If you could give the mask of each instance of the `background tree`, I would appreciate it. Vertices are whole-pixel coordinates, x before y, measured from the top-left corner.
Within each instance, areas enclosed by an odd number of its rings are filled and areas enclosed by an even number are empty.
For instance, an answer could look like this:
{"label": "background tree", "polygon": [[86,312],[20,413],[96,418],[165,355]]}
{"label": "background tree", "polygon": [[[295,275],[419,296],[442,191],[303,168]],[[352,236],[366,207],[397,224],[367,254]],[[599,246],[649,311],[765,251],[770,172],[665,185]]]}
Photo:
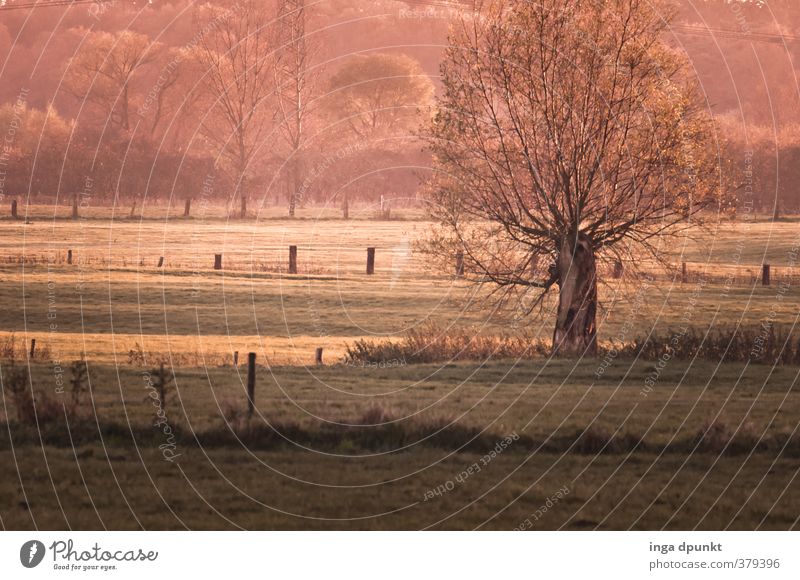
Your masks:
{"label": "background tree", "polygon": [[549,290],[559,288],[553,344],[555,354],[595,354],[598,260],[627,260],[628,270],[649,259],[664,263],[665,236],[678,234],[715,199],[715,148],[693,84],[685,76],[684,58],[661,40],[670,18],[664,3],[648,0],[544,0],[506,4],[492,0],[479,4],[479,17],[465,17],[456,27],[441,70],[445,90],[428,137],[439,171],[433,189],[432,209],[443,227],[430,248],[451,260],[455,252],[465,252],[467,272],[474,281],[491,284],[497,297],[527,299],[528,308],[540,304]]}
{"label": "background tree", "polygon": [[276,70],[278,123],[287,148],[285,163],[285,170],[289,216],[294,218],[303,179],[302,175],[304,158],[303,151],[307,137],[309,121],[314,112],[313,102],[316,85],[315,79],[319,78],[320,71],[310,72],[311,61],[317,47],[310,46],[306,34],[306,26],[307,18],[305,0],[280,0],[277,26],[280,32],[280,47]]}
{"label": "background tree", "polygon": [[124,30],[116,33],[100,32],[91,32],[76,56],[72,58],[69,64],[65,81],[68,90],[77,98],[94,104],[99,108],[103,116],[111,120],[112,124],[127,132],[131,127],[131,117],[132,83],[142,70],[157,60],[164,49],[162,44],[153,42],[145,35],[128,30]]}
{"label": "background tree", "polygon": [[177,124],[175,118],[191,110],[191,100],[192,94],[189,75],[192,69],[185,63],[188,50],[171,47],[159,51],[158,58],[155,63],[158,73],[149,90],[144,96],[143,100],[136,113],[143,118],[148,118],[149,137],[153,139],[164,136],[157,133],[167,122],[173,127]]}
{"label": "background tree", "polygon": [[429,106],[434,92],[433,83],[416,60],[406,55],[397,54],[356,55],[339,69],[330,80],[328,105],[334,118],[344,122],[359,139],[374,139],[388,132],[416,128],[419,122],[418,110]]}
{"label": "background tree", "polygon": [[[433,103],[434,87],[429,75],[425,73],[418,61],[408,55],[379,53],[353,56],[333,74],[329,82],[326,106],[330,114],[332,133],[338,137],[338,142],[349,141],[357,145],[358,151],[346,165],[354,171],[347,177],[351,181],[358,175],[357,187],[345,187],[341,193],[345,205],[349,205],[350,191],[355,190],[362,197],[391,196],[398,188],[402,172],[413,173],[417,168],[430,165],[427,159],[421,161],[418,156],[419,142],[418,131],[421,114],[429,114]],[[381,176],[391,180],[391,184],[381,183]],[[417,185],[400,189],[415,191]]]}
{"label": "background tree", "polygon": [[64,161],[69,145],[70,135],[74,128],[74,122],[60,116],[52,106],[43,111],[32,107],[8,104],[0,106],[0,127],[6,128],[7,136],[0,151],[3,162],[3,172],[0,176],[0,193],[19,197],[21,201],[44,194],[51,195],[61,191],[68,191],[76,168]]}
{"label": "background tree", "polygon": [[233,170],[236,184],[234,196],[240,198],[242,218],[246,212],[246,202],[248,195],[248,179],[254,170],[253,161],[263,145],[274,120],[276,37],[274,22],[274,6],[267,1],[245,0],[237,3],[218,5],[206,4],[199,9],[195,26],[199,40],[193,54],[202,72],[202,87],[207,95],[207,109],[201,122],[203,135]]}

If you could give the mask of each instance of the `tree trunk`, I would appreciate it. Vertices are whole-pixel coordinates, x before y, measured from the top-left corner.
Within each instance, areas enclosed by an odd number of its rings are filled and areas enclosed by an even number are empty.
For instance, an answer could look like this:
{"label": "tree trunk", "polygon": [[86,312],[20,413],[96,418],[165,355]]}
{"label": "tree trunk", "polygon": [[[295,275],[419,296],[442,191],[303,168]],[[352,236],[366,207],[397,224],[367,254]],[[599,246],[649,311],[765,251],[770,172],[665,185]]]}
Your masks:
{"label": "tree trunk", "polygon": [[597,290],[596,262],[594,249],[590,240],[584,234],[578,234],[576,238],[565,239],[562,245],[558,259],[559,286],[560,290],[558,311],[553,341],[553,354],[561,356],[593,356],[597,354],[596,335]]}
{"label": "tree trunk", "polygon": [[296,157],[298,151],[294,151],[290,164],[288,179],[289,217],[294,218],[296,214],[296,210],[299,199],[298,199],[300,175],[300,169],[298,160]]}
{"label": "tree trunk", "polygon": [[247,180],[246,176],[243,171],[240,178],[239,187],[240,185],[239,198],[240,206],[239,217],[244,220],[247,216],[247,198],[248,194],[247,189]]}
{"label": "tree trunk", "polygon": [[122,125],[124,130],[128,131],[130,127],[129,124],[129,110],[128,87],[127,82],[123,85],[122,94]]}

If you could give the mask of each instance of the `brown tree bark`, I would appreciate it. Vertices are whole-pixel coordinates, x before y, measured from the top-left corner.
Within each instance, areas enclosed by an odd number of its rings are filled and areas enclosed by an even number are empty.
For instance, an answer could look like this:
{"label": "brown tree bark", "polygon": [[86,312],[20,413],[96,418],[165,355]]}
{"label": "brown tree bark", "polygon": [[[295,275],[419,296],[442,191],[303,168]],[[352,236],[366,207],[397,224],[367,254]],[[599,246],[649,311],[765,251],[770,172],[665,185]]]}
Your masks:
{"label": "brown tree bark", "polygon": [[288,177],[287,183],[289,206],[289,217],[294,218],[296,214],[296,210],[298,202],[298,194],[300,186],[300,170],[298,158],[293,157],[290,162],[291,165]]}
{"label": "brown tree bark", "polygon": [[581,233],[576,236],[571,236],[563,241],[558,257],[559,303],[556,323],[553,340],[553,354],[560,356],[594,356],[597,352],[596,338],[597,278],[595,251],[589,238]]}

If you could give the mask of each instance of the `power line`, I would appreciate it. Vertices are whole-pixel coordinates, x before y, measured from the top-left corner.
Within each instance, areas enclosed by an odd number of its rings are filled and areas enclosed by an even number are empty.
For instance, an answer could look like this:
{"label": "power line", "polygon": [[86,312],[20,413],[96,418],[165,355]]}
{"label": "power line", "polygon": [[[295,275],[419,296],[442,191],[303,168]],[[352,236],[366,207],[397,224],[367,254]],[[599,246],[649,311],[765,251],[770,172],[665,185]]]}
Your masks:
{"label": "power line", "polygon": [[756,42],[779,44],[800,42],[800,37],[793,35],[786,35],[770,33],[735,30],[695,26],[691,25],[672,25],[670,29],[673,33],[680,34],[727,39],[742,40]]}
{"label": "power line", "polygon": [[114,2],[116,0],[41,0],[36,2],[6,3],[0,5],[0,11],[46,8],[53,7],[65,7],[92,4],[105,4]]}
{"label": "power line", "polygon": [[[672,24],[669,30],[675,34],[689,35],[764,43],[780,44],[800,42],[800,36],[742,30],[736,30],[684,24]],[[443,0],[404,0],[406,4],[452,9],[468,9],[475,4],[473,0],[465,0],[450,2]]]}
{"label": "power line", "polygon": [[[669,28],[675,34],[713,38],[775,44],[783,44],[800,42],[800,36],[751,31],[747,30],[734,30],[693,25],[675,24]],[[0,11],[57,7],[66,7],[93,4],[106,4],[115,2],[117,0],[42,0],[31,2],[10,3],[6,0],[4,4],[0,4]],[[404,0],[406,4],[447,9],[467,9],[475,4],[472,0],[450,2],[439,0]]]}

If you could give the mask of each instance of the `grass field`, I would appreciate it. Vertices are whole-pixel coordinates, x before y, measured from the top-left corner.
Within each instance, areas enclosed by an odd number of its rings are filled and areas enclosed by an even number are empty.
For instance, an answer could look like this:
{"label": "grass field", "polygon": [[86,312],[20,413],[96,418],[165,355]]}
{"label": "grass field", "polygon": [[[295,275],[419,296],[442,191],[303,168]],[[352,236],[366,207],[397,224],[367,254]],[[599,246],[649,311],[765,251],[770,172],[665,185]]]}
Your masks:
{"label": "grass field", "polygon": [[[13,331],[21,344],[33,338],[66,361],[84,354],[96,362],[124,362],[137,343],[144,351],[165,352],[212,364],[232,359],[233,353],[254,350],[275,364],[304,364],[312,361],[315,347],[325,347],[330,361],[340,359],[345,344],[359,337],[393,337],[426,321],[479,328],[483,332],[500,332],[506,322],[484,308],[476,308],[470,289],[445,272],[432,271],[414,250],[414,242],[428,230],[429,223],[412,221],[387,222],[314,220],[312,216],[296,221],[107,220],[4,222],[0,253],[1,298],[7,306],[0,314],[0,328],[7,339]],[[699,287],[694,280],[682,285],[662,277],[645,295],[637,296],[637,283],[608,280],[602,289],[605,312],[600,322],[601,339],[618,337],[621,328],[632,324],[637,334],[674,328],[688,315],[694,327],[757,326],[773,312],[782,324],[793,325],[797,312],[794,306],[800,296],[794,266],[800,233],[799,224],[758,222],[736,229],[727,224],[713,244],[693,244],[682,254],[675,254],[675,262],[689,261],[692,273],[712,275],[712,283]],[[761,262],[773,263],[776,288],[763,288],[757,282]],[[299,276],[290,276],[285,273],[289,245],[299,246]],[[547,316],[527,324],[529,333],[549,336],[552,320]],[[377,276],[365,277],[366,247],[377,247]],[[213,272],[213,255],[223,253],[224,272]],[[737,261],[735,284],[726,284],[725,276]],[[782,276],[791,276],[791,285],[778,297]],[[74,265],[65,264],[68,249],[73,249]],[[166,267],[156,268],[163,255]],[[715,253],[704,258],[710,247]]]}
{"label": "grass field", "polygon": [[[244,408],[242,378],[233,370],[178,372],[176,394],[165,412],[174,428],[186,430],[177,443],[178,458],[166,462],[158,448],[165,438],[155,426],[140,371],[100,366],[93,371],[94,408],[86,420],[95,434],[94,420],[123,426],[92,439],[78,423],[40,446],[37,433],[15,430],[13,448],[4,433],[0,453],[8,475],[0,488],[0,515],[6,528],[81,528],[383,528],[516,528],[560,489],[569,489],[565,499],[534,522],[536,528],[788,528],[796,525],[800,499],[796,478],[800,467],[800,439],[780,439],[795,434],[800,398],[796,370],[729,364],[717,371],[711,363],[673,364],[664,371],[656,389],[644,396],[642,386],[653,364],[620,361],[597,383],[592,363],[549,362],[467,364],[370,370],[341,367],[302,371],[288,367],[260,374],[256,423],[267,422],[287,438],[269,442],[256,438],[231,444],[195,441],[188,433],[227,428],[222,412],[229,406]],[[423,440],[382,443],[367,449],[360,446],[352,425],[363,425],[377,406],[387,412],[376,420],[400,424],[444,418],[446,424],[475,426],[489,443],[514,435],[522,437],[484,464],[487,450],[459,449],[460,442],[433,445]],[[700,439],[712,423],[765,444],[763,449],[751,453],[722,438],[707,445]],[[636,437],[636,448],[602,448],[602,442],[574,443],[571,438],[589,425],[594,433]],[[306,427],[325,422],[330,436],[309,445],[282,427],[295,421]],[[45,389],[50,368],[35,366],[36,384]],[[460,477],[476,463],[481,471]],[[441,485],[446,490],[438,496],[430,493]]]}
{"label": "grass field", "polygon": [[[459,363],[359,368],[341,364],[345,346],[360,338],[393,339],[427,322],[489,334],[509,331],[505,318],[475,303],[470,288],[447,272],[434,271],[413,247],[430,226],[411,213],[394,221],[340,220],[311,209],[292,222],[271,214],[244,221],[203,217],[168,219],[154,210],[142,219],[110,219],[110,210],[96,210],[74,223],[65,208],[32,207],[29,221],[0,221],[0,333],[4,382],[12,362],[29,372],[35,392],[64,409],[70,395],[60,390],[72,361],[84,356],[90,365],[91,397],[85,396],[79,415],[21,426],[9,395],[4,391],[0,433],[0,524],[5,528],[356,528],[607,528],[792,528],[798,525],[800,391],[795,367],[674,360],[659,368],[654,361],[612,360],[598,380],[599,360],[487,360]],[[712,278],[708,284],[660,277],[645,294],[630,280],[607,280],[602,289],[601,341],[666,332],[687,325],[700,332],[737,326],[758,328],[765,319],[792,330],[800,313],[796,268],[799,222],[726,224],[705,239],[670,248],[672,259]],[[163,358],[176,386],[162,407],[175,435],[175,461],[165,460],[163,429],[155,427],[147,373]],[[259,361],[255,418],[244,419],[246,368],[233,366],[233,353],[253,352]],[[544,317],[531,319],[524,331],[545,338],[552,330],[547,305]],[[299,275],[285,273],[289,244],[299,247]],[[765,288],[757,280],[763,262],[774,265],[774,286]],[[365,276],[366,247],[377,247],[377,275]],[[484,463],[495,443],[513,435],[519,438]],[[325,366],[312,365],[316,347],[325,347]],[[223,253],[224,271],[211,269],[216,253]],[[32,338],[37,344],[33,361],[26,355]]]}

